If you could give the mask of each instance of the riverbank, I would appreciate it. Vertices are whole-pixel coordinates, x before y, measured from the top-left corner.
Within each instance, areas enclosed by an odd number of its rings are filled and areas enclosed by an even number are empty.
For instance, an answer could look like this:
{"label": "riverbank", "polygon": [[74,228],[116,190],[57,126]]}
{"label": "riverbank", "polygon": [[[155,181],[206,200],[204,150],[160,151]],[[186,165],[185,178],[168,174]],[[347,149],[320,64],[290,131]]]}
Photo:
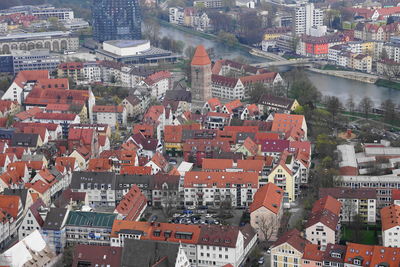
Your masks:
{"label": "riverbank", "polygon": [[373,84],[375,84],[379,78],[378,76],[372,74],[368,74],[359,72],[350,71],[330,70],[324,70],[313,68],[309,68],[306,70],[313,72],[342,78]]}
{"label": "riverbank", "polygon": [[400,90],[400,83],[398,82],[396,82],[388,80],[382,79],[378,79],[375,84],[378,86],[381,86],[397,90]]}

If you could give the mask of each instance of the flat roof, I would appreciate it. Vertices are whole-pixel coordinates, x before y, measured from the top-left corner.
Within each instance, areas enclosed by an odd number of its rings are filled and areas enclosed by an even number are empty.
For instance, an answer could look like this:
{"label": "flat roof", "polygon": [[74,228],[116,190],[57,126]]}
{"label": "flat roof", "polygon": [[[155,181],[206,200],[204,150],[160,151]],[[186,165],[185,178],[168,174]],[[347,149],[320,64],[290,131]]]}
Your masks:
{"label": "flat roof", "polygon": [[136,46],[148,43],[150,41],[146,40],[108,40],[110,41],[106,41],[102,42],[105,43],[121,48],[125,48],[129,47]]}
{"label": "flat roof", "polygon": [[45,32],[25,33],[13,33],[2,36],[0,36],[0,41],[4,40],[13,39],[18,39],[37,38],[49,38],[55,36],[70,35],[71,32],[69,31],[53,31],[49,32]]}
{"label": "flat roof", "polygon": [[342,161],[339,163],[339,167],[344,167],[348,166],[357,168],[358,166],[357,164],[355,150],[353,145],[338,145],[337,148],[340,153]]}

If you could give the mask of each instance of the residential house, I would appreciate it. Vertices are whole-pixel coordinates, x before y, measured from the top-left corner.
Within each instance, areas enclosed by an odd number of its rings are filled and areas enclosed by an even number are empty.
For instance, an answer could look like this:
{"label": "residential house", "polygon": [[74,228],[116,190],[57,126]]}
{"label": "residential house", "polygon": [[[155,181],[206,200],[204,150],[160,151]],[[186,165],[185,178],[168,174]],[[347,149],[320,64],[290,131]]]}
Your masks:
{"label": "residential house", "polygon": [[381,219],[382,223],[382,236],[383,246],[388,247],[400,247],[400,205],[391,205],[381,209],[380,214]]}
{"label": "residential house", "polygon": [[168,71],[160,71],[152,74],[146,77],[142,82],[145,85],[149,87],[151,94],[152,97],[157,99],[158,100],[162,100],[164,97],[167,90],[170,90],[171,86],[171,73]]}
{"label": "residential house", "polygon": [[293,267],[301,265],[306,245],[311,243],[303,238],[300,232],[296,229],[291,230],[285,233],[275,242],[273,244],[271,248],[271,261],[270,266],[283,267]]}
{"label": "residential house", "polygon": [[270,94],[263,94],[260,98],[257,104],[260,110],[260,113],[281,112],[289,114],[295,110],[300,106],[297,100],[284,97],[275,96]]}
{"label": "residential house", "polygon": [[290,114],[276,113],[273,117],[272,126],[271,131],[275,131],[279,132],[284,133],[287,135],[292,136],[292,132],[295,131],[299,131],[302,133],[300,137],[301,140],[307,140],[307,126],[304,115],[296,115]]}
{"label": "residential house", "polygon": [[179,198],[180,190],[179,186],[180,186],[180,175],[173,175],[167,174],[159,173],[155,175],[151,181],[150,185],[150,189],[152,193],[152,206],[157,207],[161,207],[169,209],[172,207],[175,207],[179,205],[181,200]]}
{"label": "residential house", "polygon": [[306,244],[305,248],[304,249],[304,253],[302,258],[302,262],[301,266],[308,267],[313,267],[322,266],[324,255],[324,251],[320,250],[318,245],[314,244]]}
{"label": "residential house", "polygon": [[93,109],[92,122],[95,123],[106,124],[113,128],[117,127],[117,125],[125,126],[127,122],[127,113],[126,109],[123,105],[119,106],[94,105]]}
{"label": "residential house", "polygon": [[137,117],[142,113],[141,104],[141,100],[137,97],[133,95],[129,95],[122,101],[122,105],[125,107],[126,111],[127,117],[132,118]]}
{"label": "residential house", "polygon": [[284,192],[282,189],[271,183],[266,184],[258,189],[254,196],[254,200],[250,206],[250,223],[257,233],[260,240],[265,240],[269,241],[275,239],[279,228],[281,218],[283,214],[283,196]]}
{"label": "residential house", "polygon": [[40,231],[44,223],[44,220],[46,216],[48,211],[44,202],[39,198],[30,206],[26,214],[23,219],[18,231],[19,240],[21,240],[32,233],[33,231],[38,230]]}
{"label": "residential house", "polygon": [[156,174],[160,172],[167,172],[168,164],[167,160],[164,157],[160,152],[156,152],[152,158],[150,160],[145,166],[151,167],[152,169],[152,175]]}
{"label": "residential house", "polygon": [[[92,245],[76,244],[74,248],[73,254],[73,258],[72,267],[78,267],[83,265],[96,266],[96,265],[101,266],[101,265],[106,266],[122,266],[121,264],[122,248],[97,245]],[[131,262],[137,262],[133,261]]]}

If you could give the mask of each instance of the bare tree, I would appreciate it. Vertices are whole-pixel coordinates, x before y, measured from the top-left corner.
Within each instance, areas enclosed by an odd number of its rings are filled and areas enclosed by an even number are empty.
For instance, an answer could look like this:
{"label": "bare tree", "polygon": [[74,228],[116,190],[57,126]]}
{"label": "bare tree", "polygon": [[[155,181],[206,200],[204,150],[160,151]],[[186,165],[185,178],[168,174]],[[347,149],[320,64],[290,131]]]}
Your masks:
{"label": "bare tree", "polygon": [[277,217],[271,214],[269,215],[260,215],[256,220],[257,228],[258,226],[260,240],[267,241],[269,241],[274,233],[276,233],[279,227],[279,223]]}
{"label": "bare tree", "polygon": [[385,63],[383,67],[383,76],[389,80],[394,80],[399,78],[400,76],[400,64],[395,62],[391,63],[392,62],[386,63]]}
{"label": "bare tree", "polygon": [[367,120],[369,115],[372,110],[373,106],[373,104],[372,100],[368,97],[364,97],[360,102],[359,104],[359,108],[364,114]]}
{"label": "bare tree", "polygon": [[355,108],[355,104],[353,98],[353,97],[351,94],[346,103],[346,106],[349,112],[353,112]]}
{"label": "bare tree", "polygon": [[346,199],[345,199],[343,204],[342,202],[342,209],[344,217],[343,219],[348,221],[348,225],[350,225],[351,222],[356,214],[357,214],[356,209],[356,205],[353,199]]}

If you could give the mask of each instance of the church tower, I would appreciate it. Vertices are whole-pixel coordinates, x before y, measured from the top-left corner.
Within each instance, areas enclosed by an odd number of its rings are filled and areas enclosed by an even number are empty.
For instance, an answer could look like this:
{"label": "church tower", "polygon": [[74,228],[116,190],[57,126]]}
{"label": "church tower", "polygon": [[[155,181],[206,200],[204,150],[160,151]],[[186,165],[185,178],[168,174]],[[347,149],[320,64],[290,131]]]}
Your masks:
{"label": "church tower", "polygon": [[211,61],[209,58],[205,48],[203,45],[199,45],[196,49],[193,57],[191,63],[191,86],[192,96],[194,100],[202,101],[206,101],[212,97],[211,88],[211,74],[212,76],[211,67]]}

